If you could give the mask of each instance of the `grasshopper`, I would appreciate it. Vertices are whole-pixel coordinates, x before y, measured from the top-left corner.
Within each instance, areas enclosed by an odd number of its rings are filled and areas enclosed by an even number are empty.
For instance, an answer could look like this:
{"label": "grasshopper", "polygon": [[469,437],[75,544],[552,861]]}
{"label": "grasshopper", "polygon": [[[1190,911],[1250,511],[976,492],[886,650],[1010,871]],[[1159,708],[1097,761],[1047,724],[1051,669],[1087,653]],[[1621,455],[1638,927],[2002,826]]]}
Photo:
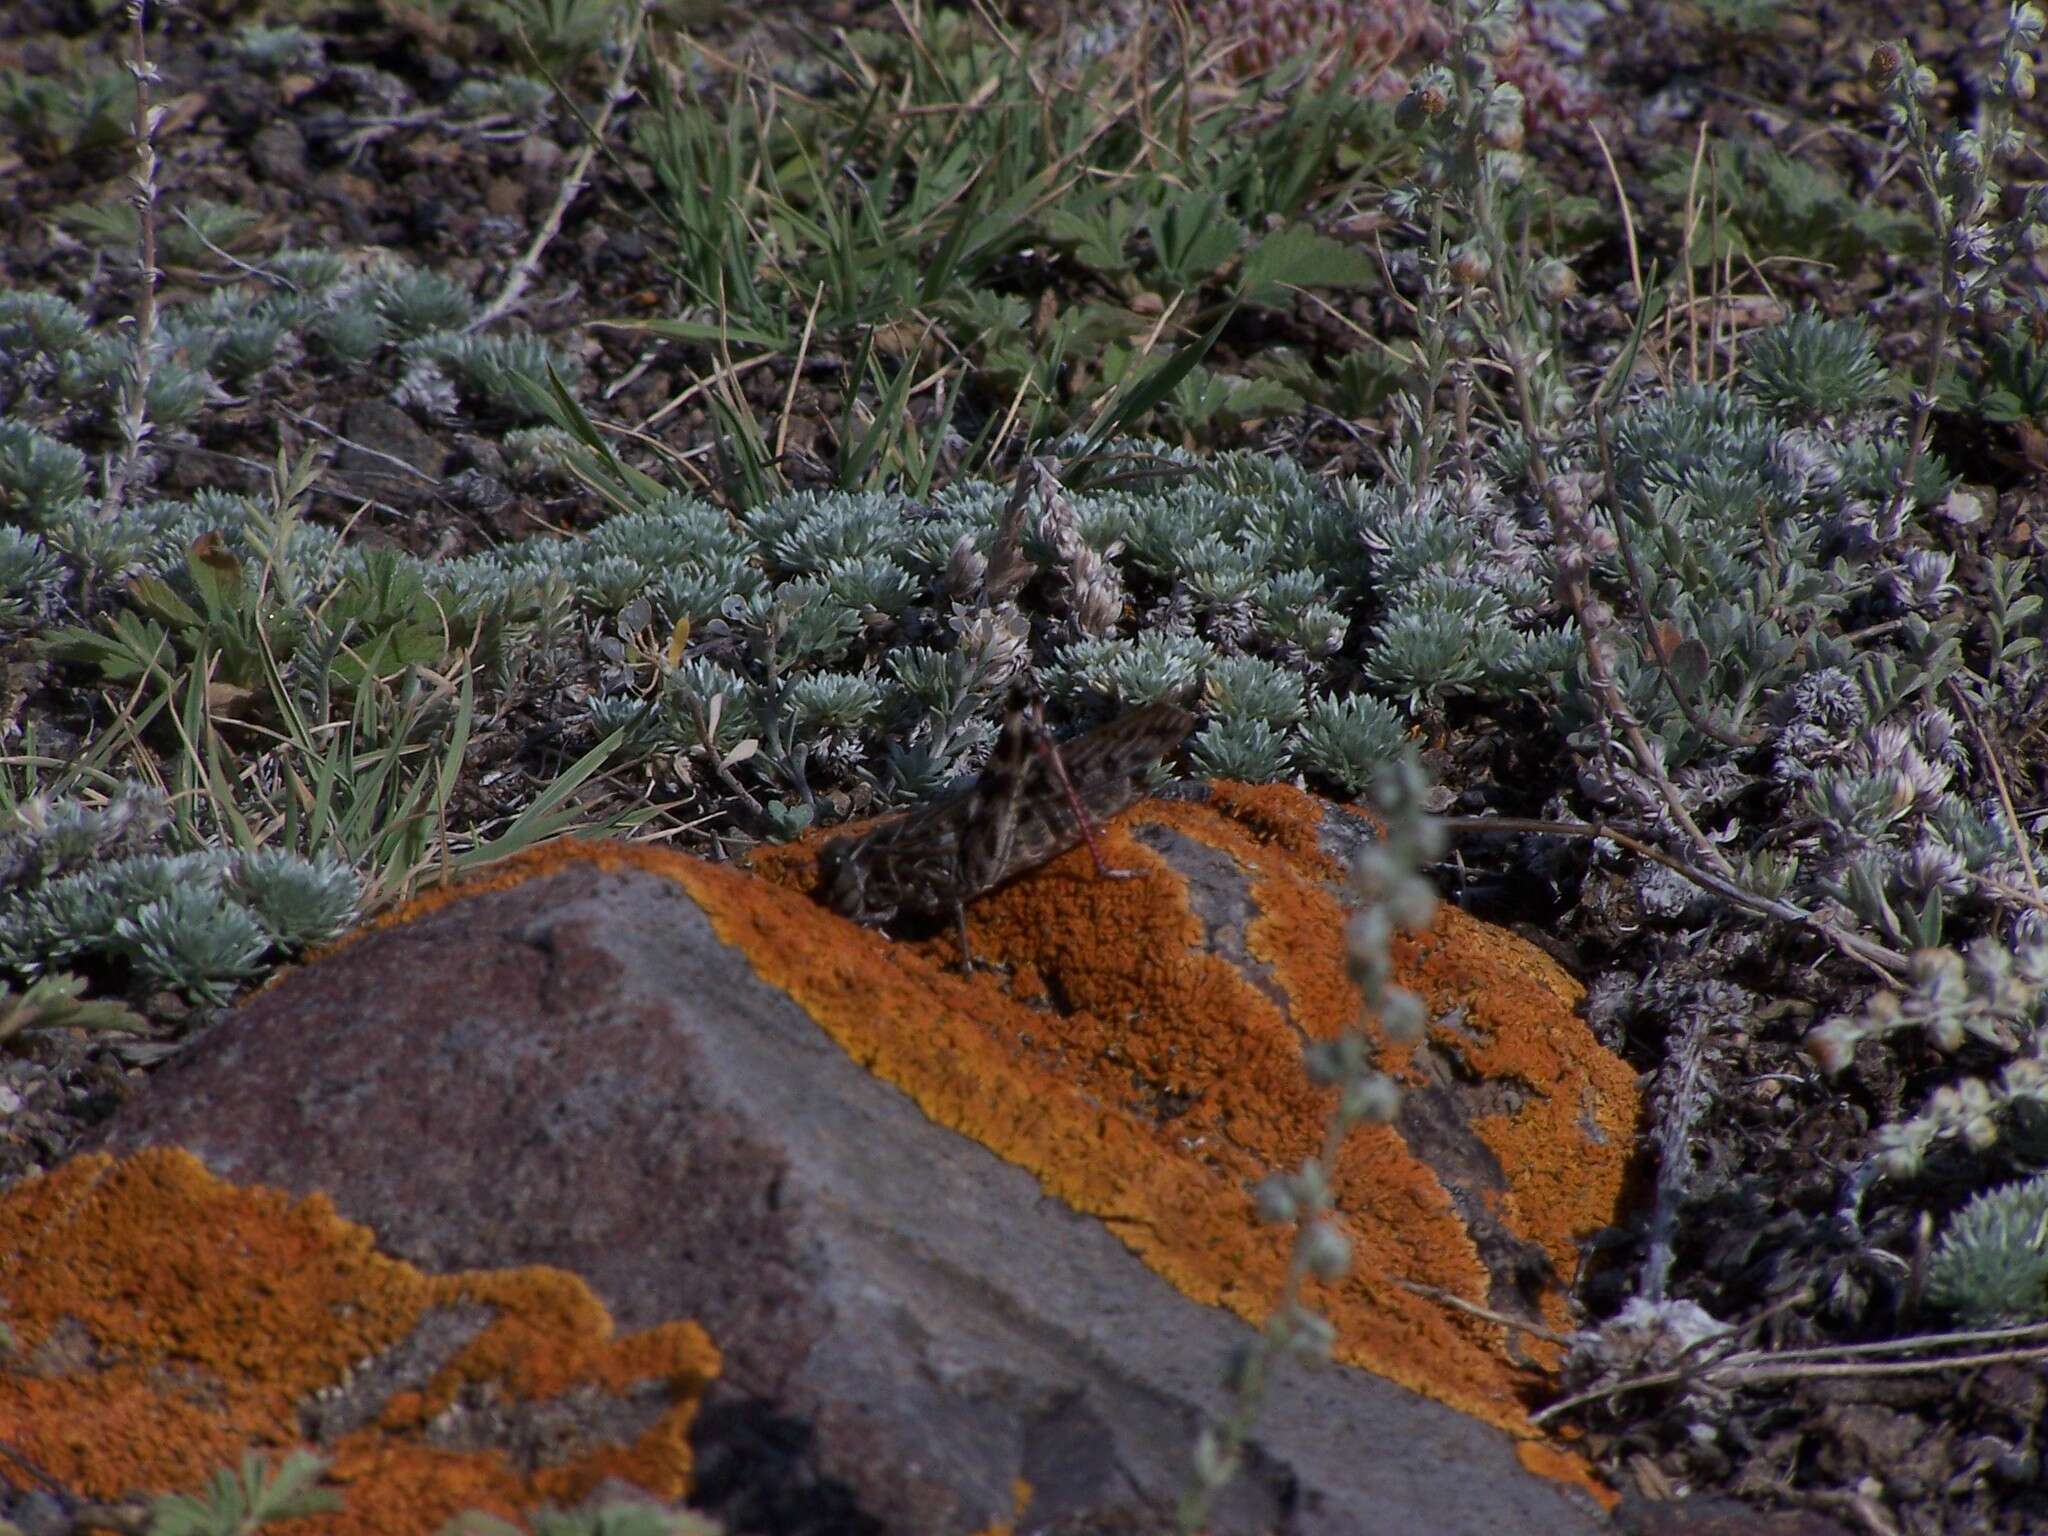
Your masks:
{"label": "grasshopper", "polygon": [[1146,705],[1064,744],[1056,743],[1045,724],[1041,705],[1019,687],[1009,695],[1003,727],[986,769],[972,785],[863,834],[830,840],[821,851],[818,898],[838,913],[869,924],[888,923],[900,910],[955,917],[964,969],[973,969],[965,918],[965,903],[1087,841],[1101,876],[1126,879],[1137,873],[1109,866],[1096,836],[1099,825],[1142,798],[1141,781],[1150,768],[1182,741],[1194,724],[1191,715],[1171,702]]}

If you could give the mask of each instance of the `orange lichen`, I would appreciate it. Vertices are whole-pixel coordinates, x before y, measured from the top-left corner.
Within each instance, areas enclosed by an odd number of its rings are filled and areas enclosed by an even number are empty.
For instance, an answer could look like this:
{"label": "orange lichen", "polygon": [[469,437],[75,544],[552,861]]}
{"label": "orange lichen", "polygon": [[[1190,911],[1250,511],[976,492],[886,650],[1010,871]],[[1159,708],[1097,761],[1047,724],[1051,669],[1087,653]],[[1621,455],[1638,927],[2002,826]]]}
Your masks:
{"label": "orange lichen", "polygon": [[[961,975],[951,935],[901,942],[845,922],[808,900],[817,842],[758,851],[753,875],[641,845],[558,843],[491,870],[482,888],[503,888],[576,864],[645,870],[680,883],[762,978],[794,999],[859,1063],[909,1094],[928,1116],[1032,1172],[1052,1195],[1100,1219],[1147,1264],[1189,1296],[1262,1322],[1285,1268],[1285,1234],[1256,1224],[1250,1190],[1269,1171],[1294,1166],[1317,1148],[1332,1099],[1301,1072],[1302,1044],[1348,1028],[1360,1006],[1345,969],[1340,866],[1319,848],[1320,803],[1289,788],[1215,785],[1207,806],[1148,801],[1106,831],[1106,856],[1146,878],[1103,881],[1079,850],[975,903],[968,913],[976,956],[1008,969]],[[1397,975],[1439,1019],[1431,1048],[1504,1087],[1473,1128],[1499,1158],[1505,1187],[1483,1195],[1503,1224],[1546,1249],[1560,1278],[1574,1272],[1577,1238],[1612,1220],[1634,1134],[1634,1077],[1575,1018],[1576,984],[1532,948],[1445,908],[1433,932],[1398,947]],[[1448,1191],[1390,1127],[1354,1131],[1331,1174],[1357,1258],[1354,1274],[1313,1297],[1337,1327],[1337,1355],[1525,1437],[1531,1340],[1421,1297],[1405,1281],[1486,1303],[1491,1279]],[[1182,874],[1131,832],[1149,825],[1154,841],[1182,841],[1244,872],[1249,909],[1208,934]],[[480,888],[476,883],[422,899],[392,919],[406,922]],[[1386,1048],[1381,1060],[1396,1075],[1418,1077],[1410,1052]]]}
{"label": "orange lichen", "polygon": [[[1250,1224],[1248,1190],[1265,1172],[1294,1165],[1317,1148],[1331,1099],[1301,1073],[1302,1042],[1334,1035],[1358,1018],[1359,1000],[1345,970],[1339,864],[1319,849],[1320,804],[1291,788],[1216,785],[1207,805],[1147,802],[1107,831],[1107,857],[1148,877],[1104,882],[1080,850],[976,903],[969,912],[976,955],[1009,964],[1025,984],[1007,991],[993,976],[959,977],[948,939],[892,944],[845,929],[800,946],[787,940],[795,916],[774,893],[693,873],[688,883],[720,931],[864,1063],[911,1094],[930,1115],[1028,1168],[1071,1206],[1100,1215],[1152,1267],[1190,1295],[1260,1320],[1274,1293],[1283,1257],[1277,1237]],[[1545,1248],[1560,1276],[1573,1272],[1576,1238],[1612,1220],[1633,1135],[1634,1079],[1573,1017],[1577,986],[1539,952],[1446,908],[1433,934],[1403,944],[1399,979],[1448,1021],[1435,1038],[1481,1073],[1509,1079],[1514,1113],[1479,1116],[1473,1128],[1499,1155],[1506,1187],[1492,1197],[1500,1220]],[[1510,1429],[1525,1430],[1519,1401],[1527,1383],[1499,1328],[1449,1312],[1397,1283],[1416,1280],[1485,1303],[1489,1278],[1446,1190],[1389,1128],[1363,1128],[1350,1137],[1333,1174],[1360,1266],[1321,1298],[1339,1328],[1338,1355]],[[1239,938],[1248,964],[1222,958],[1165,859],[1130,835],[1147,824],[1226,856],[1246,875],[1252,907]],[[765,851],[755,862],[773,881],[808,883],[810,848]],[[1410,1052],[1387,1049],[1385,1065],[1411,1079]],[[1058,999],[1056,1012],[1028,1005],[1037,997]]]}
{"label": "orange lichen", "polygon": [[1337,872],[1337,862],[1322,852],[1320,835],[1324,805],[1288,786],[1273,784],[1254,785],[1217,780],[1211,784],[1208,803],[1254,835],[1261,842],[1272,843],[1289,854]]}
{"label": "orange lichen", "polygon": [[1570,1451],[1544,1441],[1524,1440],[1516,1444],[1517,1460],[1523,1468],[1535,1475],[1561,1481],[1575,1482],[1587,1489],[1602,1506],[1610,1511],[1620,1503],[1620,1494],[1600,1483],[1587,1480],[1578,1457]]}
{"label": "orange lichen", "polygon": [[[1429,934],[1403,941],[1397,954],[1404,984],[1419,992],[1434,1015],[1458,1009],[1456,1021],[1432,1034],[1440,1047],[1458,1055],[1470,1075],[1508,1091],[1500,1095],[1515,1111],[1476,1116],[1472,1129],[1495,1155],[1509,1183],[1505,1212],[1509,1225],[1550,1252],[1561,1276],[1571,1273],[1570,1255],[1593,1210],[1617,1210],[1636,1131],[1638,1107],[1634,1074],[1627,1064],[1598,1046],[1573,1012],[1582,991],[1553,961],[1521,940],[1446,906]],[[1566,1322],[1561,1295],[1551,1295],[1552,1323]]]}
{"label": "orange lichen", "polygon": [[[17,1350],[13,1369],[0,1374],[0,1439],[68,1487],[99,1498],[193,1486],[252,1446],[282,1452],[301,1443],[299,1416],[318,1392],[344,1384],[361,1362],[402,1343],[434,1309],[479,1308],[489,1320],[418,1389],[392,1396],[372,1420],[322,1448],[346,1497],[343,1512],[309,1519],[302,1528],[328,1536],[433,1530],[468,1507],[510,1515],[544,1502],[571,1502],[614,1475],[667,1499],[686,1494],[690,1469],[687,1432],[703,1387],[718,1371],[717,1352],[698,1325],[678,1321],[617,1339],[607,1312],[577,1276],[543,1267],[431,1276],[376,1252],[370,1231],[341,1219],[326,1198],[229,1185],[182,1150],[149,1149],[121,1161],[86,1155],[0,1199],[0,1287]],[[630,1446],[596,1444],[548,1466],[516,1467],[499,1451],[455,1451],[429,1443],[432,1421],[459,1403],[510,1414],[578,1390],[656,1395],[655,1421]]]}

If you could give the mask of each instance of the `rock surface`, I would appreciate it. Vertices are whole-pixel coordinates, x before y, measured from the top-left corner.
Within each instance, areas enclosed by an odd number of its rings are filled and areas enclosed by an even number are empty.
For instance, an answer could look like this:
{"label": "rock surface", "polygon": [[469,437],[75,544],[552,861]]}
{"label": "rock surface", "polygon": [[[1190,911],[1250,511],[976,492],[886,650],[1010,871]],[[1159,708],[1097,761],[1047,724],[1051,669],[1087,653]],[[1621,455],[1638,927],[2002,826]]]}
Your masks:
{"label": "rock surface", "polygon": [[[1179,1489],[1197,1423],[1220,1410],[1219,1369],[1273,1295],[1282,1239],[1249,1223],[1248,1177],[1295,1154],[1321,1103],[1299,1080],[1298,1045],[1346,1006],[1319,812],[1303,798],[1247,793],[1219,807],[1146,805],[1113,831],[1116,857],[1154,865],[1155,879],[1100,883],[1066,859],[976,905],[976,946],[1009,962],[1010,976],[959,977],[944,938],[900,943],[826,915],[800,893],[806,849],[765,861],[767,879],[640,848],[562,846],[415,909],[259,995],[168,1068],[112,1125],[107,1149],[186,1148],[220,1179],[323,1194],[397,1259],[433,1275],[541,1265],[579,1277],[625,1331],[700,1324],[723,1360],[691,1422],[692,1504],[743,1532],[1040,1530],[1155,1527]],[[1571,1016],[1568,981],[1449,915],[1404,964],[1442,1018],[1431,1045],[1397,1066],[1416,1086],[1411,1137],[1460,1150],[1442,1172],[1385,1127],[1334,1170],[1361,1259],[1359,1276],[1315,1298],[1338,1326],[1338,1356],[1438,1391],[1457,1409],[1350,1366],[1280,1371],[1248,1464],[1211,1526],[1219,1532],[1595,1531],[1601,1523],[1572,1460],[1517,1429],[1521,1391],[1540,1380],[1527,1337],[1421,1301],[1399,1278],[1550,1313],[1577,1232],[1618,1192],[1634,1106]],[[572,1416],[558,1435],[491,1447],[532,1465],[598,1433]],[[1451,1237],[1461,1206],[1483,1218]],[[1517,1063],[1486,1086],[1487,1061]]]}
{"label": "rock surface", "polygon": [[[32,1484],[29,1498],[0,1497],[0,1528],[47,1535],[108,1526],[81,1506],[159,1491],[195,1492],[254,1447],[274,1470],[283,1452],[311,1438],[346,1499],[341,1513],[320,1519],[323,1536],[435,1531],[467,1508],[514,1515],[544,1503],[575,1503],[618,1481],[653,1499],[679,1500],[691,1484],[690,1426],[719,1357],[700,1326],[683,1320],[620,1336],[600,1301],[576,1275],[534,1266],[430,1275],[377,1251],[373,1233],[340,1219],[327,1199],[221,1182],[182,1148],[152,1148],[122,1160],[86,1154],[0,1199],[0,1280],[14,1342],[0,1380],[0,1435],[11,1455],[5,1485]],[[141,1513],[114,1528],[142,1529]]]}

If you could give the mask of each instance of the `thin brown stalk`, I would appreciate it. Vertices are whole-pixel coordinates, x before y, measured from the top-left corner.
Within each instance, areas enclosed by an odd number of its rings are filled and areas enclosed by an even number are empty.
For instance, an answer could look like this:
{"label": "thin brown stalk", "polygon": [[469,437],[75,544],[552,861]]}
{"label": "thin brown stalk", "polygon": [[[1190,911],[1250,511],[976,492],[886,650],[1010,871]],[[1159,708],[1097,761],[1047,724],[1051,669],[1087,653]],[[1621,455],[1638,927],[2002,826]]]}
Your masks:
{"label": "thin brown stalk", "polygon": [[[584,188],[593,159],[618,103],[625,98],[625,80],[638,54],[640,35],[652,0],[638,0],[622,42],[619,60],[608,82],[595,120],[585,125],[584,142],[569,167],[551,207],[522,255],[515,261],[496,297],[464,327],[466,332],[479,331],[507,313],[521,298],[546,250],[559,233],[568,208]],[[535,58],[532,62],[560,95],[566,95]]]}
{"label": "thin brown stalk", "polygon": [[2031,893],[2031,904],[2038,909],[2043,905],[2044,896],[2034,865],[2031,842],[2016,809],[2002,756],[1993,746],[1976,711],[1955,678],[1951,677],[1947,682],[1948,691],[1972,729],[1987,768],[1992,776],[1997,796]]}
{"label": "thin brown stalk", "polygon": [[151,105],[150,86],[161,80],[148,55],[146,28],[148,0],[129,0],[126,12],[132,28],[132,55],[126,64],[136,84],[133,129],[136,162],[130,201],[138,217],[138,290],[119,418],[122,446],[106,477],[100,514],[109,520],[119,515],[153,427],[148,416],[148,391],[154,368],[154,343],[157,326],[157,293],[162,274],[157,265],[156,202],[159,194],[155,134],[163,119],[163,109]]}
{"label": "thin brown stalk", "polygon": [[[1921,1375],[2048,1359],[2048,1342],[2025,1347],[1979,1351],[1934,1359],[1874,1358],[1875,1351],[1888,1346],[1867,1347],[1861,1360],[1781,1359],[1773,1352],[1744,1351],[1703,1366],[1647,1372],[1564,1397],[1529,1415],[1531,1423],[1539,1426],[1575,1409],[1646,1389],[1690,1383],[1721,1389],[1753,1387],[1784,1381]],[[1892,1342],[1889,1347],[1901,1356],[1969,1335],[1953,1335]],[[2037,1325],[2027,1332],[2037,1337],[2048,1325]],[[1838,1356],[1850,1354],[1855,1346],[1833,1352]],[[1822,1352],[1801,1352],[1812,1357]]]}
{"label": "thin brown stalk", "polygon": [[807,314],[779,416],[774,448],[775,457],[779,463],[786,450],[788,434],[793,413],[794,402],[811,342],[815,332],[816,320],[825,292],[825,284],[820,281]]}
{"label": "thin brown stalk", "polygon": [[1517,817],[1446,817],[1441,820],[1447,832],[1500,832],[1607,839],[1637,855],[1668,868],[1703,889],[1753,913],[1808,928],[1847,956],[1872,968],[1888,979],[1906,973],[1909,961],[1904,954],[1840,928],[1823,916],[1780,898],[1765,897],[1747,889],[1731,876],[1697,868],[1629,831],[1604,821],[1569,822]]}

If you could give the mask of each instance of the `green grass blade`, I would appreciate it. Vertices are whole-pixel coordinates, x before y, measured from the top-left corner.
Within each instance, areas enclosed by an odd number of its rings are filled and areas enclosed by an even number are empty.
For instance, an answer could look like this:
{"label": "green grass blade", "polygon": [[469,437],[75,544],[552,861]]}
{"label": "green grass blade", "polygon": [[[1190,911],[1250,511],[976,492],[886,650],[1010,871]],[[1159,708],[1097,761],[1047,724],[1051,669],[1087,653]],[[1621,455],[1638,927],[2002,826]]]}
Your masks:
{"label": "green grass blade", "polygon": [[1125,385],[1099,418],[1086,440],[1080,457],[1094,456],[1109,440],[1124,433],[1170,395],[1177,386],[1204,360],[1237,312],[1238,304],[1233,300],[1199,339],[1175,351],[1173,355]]}
{"label": "green grass blade", "polygon": [[577,822],[578,811],[564,802],[597,772],[624,741],[625,729],[620,728],[586,752],[546,788],[503,832],[455,857],[452,867],[462,873],[524,850],[554,837]]}

